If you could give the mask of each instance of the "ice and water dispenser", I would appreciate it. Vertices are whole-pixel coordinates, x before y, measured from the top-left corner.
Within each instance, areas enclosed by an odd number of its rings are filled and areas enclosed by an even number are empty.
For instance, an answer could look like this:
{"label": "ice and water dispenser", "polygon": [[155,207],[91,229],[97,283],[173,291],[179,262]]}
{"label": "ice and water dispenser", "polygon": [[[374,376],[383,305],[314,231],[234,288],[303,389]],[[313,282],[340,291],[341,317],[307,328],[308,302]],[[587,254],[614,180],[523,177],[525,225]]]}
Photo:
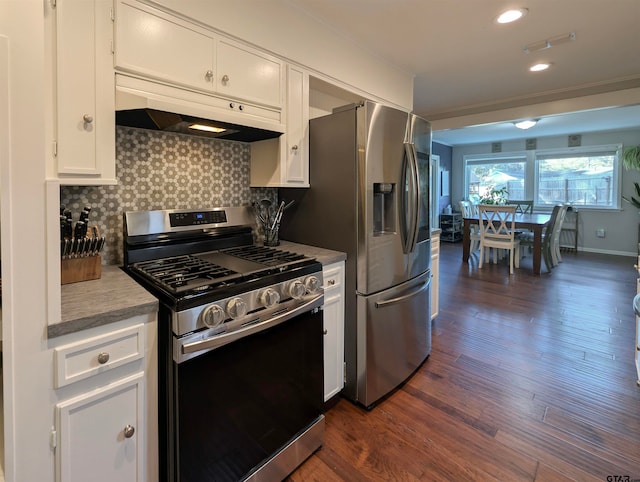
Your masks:
{"label": "ice and water dispenser", "polygon": [[396,183],[373,183],[373,225],[374,235],[390,234],[395,232],[396,226]]}

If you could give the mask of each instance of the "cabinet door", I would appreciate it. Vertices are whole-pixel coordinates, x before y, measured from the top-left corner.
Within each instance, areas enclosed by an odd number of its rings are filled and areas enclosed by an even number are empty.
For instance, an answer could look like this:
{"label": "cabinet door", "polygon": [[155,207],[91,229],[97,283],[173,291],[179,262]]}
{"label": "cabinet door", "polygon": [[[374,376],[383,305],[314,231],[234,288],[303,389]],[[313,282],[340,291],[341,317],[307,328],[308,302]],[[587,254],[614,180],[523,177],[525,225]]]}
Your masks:
{"label": "cabinet door", "polygon": [[116,31],[116,53],[115,62],[118,69],[139,73],[147,77],[208,91],[212,91],[214,87],[214,61],[215,41],[212,35],[205,30],[142,4],[131,1],[122,1],[117,3]]}
{"label": "cabinet door", "polygon": [[57,482],[136,482],[143,482],[143,466],[140,455],[144,453],[143,400],[143,372],[56,405],[57,424],[59,435],[57,453]]}
{"label": "cabinet door", "polygon": [[230,97],[275,107],[282,107],[283,98],[283,66],[280,60],[228,40],[222,39],[217,43],[216,58],[217,71],[216,90],[226,97]]}
{"label": "cabinet door", "polygon": [[323,271],[325,298],[323,309],[324,337],[324,400],[326,401],[341,391],[344,386],[344,285],[343,281],[344,261],[324,267]]}
{"label": "cabinet door", "polygon": [[302,70],[289,65],[287,73],[287,102],[286,106],[287,126],[287,131],[285,139],[286,146],[285,161],[286,170],[284,184],[293,187],[309,187],[308,138],[309,108],[309,85],[308,74]]}
{"label": "cabinet door", "polygon": [[111,0],[65,0],[57,2],[55,9],[56,21],[56,89],[57,135],[56,143],[57,169],[59,174],[81,175],[108,178],[115,182],[115,101],[111,43],[112,39]]}

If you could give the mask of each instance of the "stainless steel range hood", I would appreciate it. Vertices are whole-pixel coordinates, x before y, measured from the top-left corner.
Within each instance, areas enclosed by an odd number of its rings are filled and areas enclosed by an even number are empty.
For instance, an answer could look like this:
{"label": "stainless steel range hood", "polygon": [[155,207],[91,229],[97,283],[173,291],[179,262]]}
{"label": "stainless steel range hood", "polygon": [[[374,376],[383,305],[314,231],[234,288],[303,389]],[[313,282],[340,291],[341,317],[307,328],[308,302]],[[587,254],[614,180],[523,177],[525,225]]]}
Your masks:
{"label": "stainless steel range hood", "polygon": [[[277,118],[273,120],[260,118],[249,113],[228,111],[228,102],[215,97],[124,76],[116,75],[116,125],[192,135],[194,136],[246,142],[252,142],[277,138],[284,132],[284,127]],[[201,127],[193,128],[194,124]]]}

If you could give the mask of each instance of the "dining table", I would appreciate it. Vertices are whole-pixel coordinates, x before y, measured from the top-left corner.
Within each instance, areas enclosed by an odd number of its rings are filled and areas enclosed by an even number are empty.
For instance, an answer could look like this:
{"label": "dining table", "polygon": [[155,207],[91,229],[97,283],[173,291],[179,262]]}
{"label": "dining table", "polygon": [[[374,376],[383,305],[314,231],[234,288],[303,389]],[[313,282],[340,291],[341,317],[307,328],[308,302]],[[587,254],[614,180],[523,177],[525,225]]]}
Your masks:
{"label": "dining table", "polygon": [[[540,274],[542,253],[542,234],[544,228],[551,218],[551,214],[539,213],[519,213],[515,215],[515,229],[525,229],[533,232],[533,251],[532,268],[534,274]],[[468,262],[470,251],[470,226],[479,224],[479,215],[472,215],[463,218],[464,222],[463,237],[463,262]]]}

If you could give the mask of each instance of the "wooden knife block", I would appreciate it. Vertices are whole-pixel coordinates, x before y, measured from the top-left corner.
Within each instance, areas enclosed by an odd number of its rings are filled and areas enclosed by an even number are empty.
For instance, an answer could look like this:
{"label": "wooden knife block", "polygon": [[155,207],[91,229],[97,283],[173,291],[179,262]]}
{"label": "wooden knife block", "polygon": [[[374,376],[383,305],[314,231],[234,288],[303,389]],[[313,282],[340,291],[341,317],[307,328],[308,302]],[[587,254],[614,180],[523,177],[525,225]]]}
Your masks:
{"label": "wooden knife block", "polygon": [[101,256],[99,255],[81,258],[61,259],[61,285],[83,281],[97,279],[101,278]]}

